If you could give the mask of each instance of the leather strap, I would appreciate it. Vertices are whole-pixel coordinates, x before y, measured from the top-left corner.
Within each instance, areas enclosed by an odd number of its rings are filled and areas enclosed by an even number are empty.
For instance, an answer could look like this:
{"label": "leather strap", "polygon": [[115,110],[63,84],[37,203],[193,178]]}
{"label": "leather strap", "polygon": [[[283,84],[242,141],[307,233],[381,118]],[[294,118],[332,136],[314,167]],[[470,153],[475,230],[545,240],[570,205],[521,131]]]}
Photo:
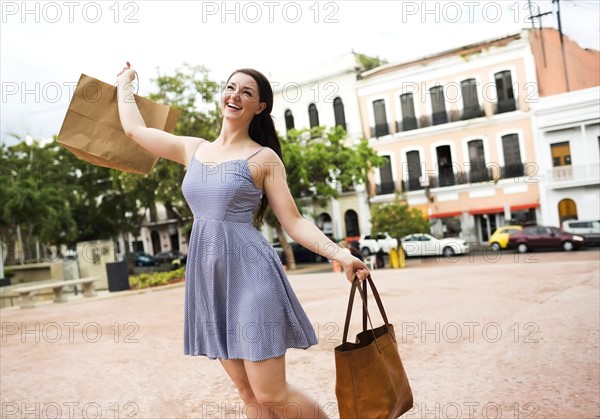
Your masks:
{"label": "leather strap", "polygon": [[344,327],[343,338],[342,344],[343,343],[347,342],[348,333],[352,310],[353,303],[356,291],[357,289],[359,291],[363,304],[363,331],[367,331],[367,318],[369,322],[372,330],[374,329],[370,315],[368,311],[367,298],[366,289],[367,291],[367,281],[370,286],[382,317],[386,326],[390,323],[389,322],[379,294],[370,275],[363,282],[363,289],[360,288],[360,281],[356,275],[352,284],[347,311]]}

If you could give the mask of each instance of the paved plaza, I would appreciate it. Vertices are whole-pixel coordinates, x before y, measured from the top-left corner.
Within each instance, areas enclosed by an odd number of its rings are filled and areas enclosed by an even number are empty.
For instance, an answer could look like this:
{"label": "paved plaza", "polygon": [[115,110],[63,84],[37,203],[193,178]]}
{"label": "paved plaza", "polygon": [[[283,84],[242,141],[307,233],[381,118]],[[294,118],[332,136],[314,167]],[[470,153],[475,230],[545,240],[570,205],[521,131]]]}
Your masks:
{"label": "paved plaza", "polygon": [[[372,272],[397,335],[400,352],[414,392],[415,406],[404,418],[600,418],[600,354],[599,350],[600,288],[600,265],[598,249],[568,253],[550,252],[522,256],[510,252],[478,257],[410,259],[405,269]],[[89,300],[76,297],[66,304],[44,303],[33,309],[8,308],[0,310],[1,322],[0,386],[1,418],[242,418],[243,410],[233,386],[217,361],[182,355],[184,287],[180,284],[159,289],[114,293]],[[290,280],[319,337],[319,344],[307,350],[288,350],[288,381],[310,392],[331,416],[337,418],[333,348],[340,343],[349,287],[341,273],[290,274]],[[356,308],[352,332],[357,332],[361,320]],[[293,405],[287,412],[294,418]]]}

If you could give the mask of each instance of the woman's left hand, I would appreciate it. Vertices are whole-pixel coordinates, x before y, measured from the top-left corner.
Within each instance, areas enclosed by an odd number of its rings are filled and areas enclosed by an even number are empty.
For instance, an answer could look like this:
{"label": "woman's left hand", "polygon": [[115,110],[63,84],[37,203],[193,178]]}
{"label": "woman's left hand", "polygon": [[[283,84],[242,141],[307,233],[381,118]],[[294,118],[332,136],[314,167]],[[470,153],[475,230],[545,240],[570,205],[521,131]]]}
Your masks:
{"label": "woman's left hand", "polygon": [[362,281],[367,278],[370,274],[369,270],[365,264],[359,259],[352,255],[348,252],[341,252],[345,254],[338,260],[341,265],[348,280],[352,283],[355,276],[358,276],[359,280]]}

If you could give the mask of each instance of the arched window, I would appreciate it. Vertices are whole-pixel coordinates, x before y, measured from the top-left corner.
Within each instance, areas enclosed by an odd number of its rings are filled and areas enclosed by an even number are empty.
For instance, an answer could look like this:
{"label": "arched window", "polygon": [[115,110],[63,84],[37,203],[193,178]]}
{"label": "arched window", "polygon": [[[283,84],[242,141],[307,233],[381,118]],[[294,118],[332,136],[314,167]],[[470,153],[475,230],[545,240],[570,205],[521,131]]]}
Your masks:
{"label": "arched window", "polygon": [[340,97],[336,97],[333,102],[334,112],[335,123],[336,127],[341,126],[345,131],[346,129],[346,125],[344,107],[343,103]]}
{"label": "arched window", "polygon": [[294,124],[294,120],[292,112],[289,109],[285,111],[285,118],[286,132],[290,130],[295,128]]}
{"label": "arched window", "polygon": [[504,166],[502,170],[502,178],[511,178],[524,176],[524,167],[521,158],[519,139],[517,134],[510,134],[502,136],[502,146],[504,158]]}
{"label": "arched window", "polygon": [[432,124],[434,125],[443,124],[448,122],[448,118],[446,110],[443,86],[435,86],[429,89],[431,99],[432,113]]}
{"label": "arched window", "polygon": [[496,87],[497,97],[498,99],[496,113],[502,113],[516,110],[516,105],[511,74],[511,70],[506,70],[497,73],[494,75]]}
{"label": "arched window", "polygon": [[558,205],[559,218],[561,225],[563,221],[571,219],[578,219],[577,210],[577,206],[575,202],[571,199],[566,198],[560,201]]}
{"label": "arched window", "polygon": [[345,222],[346,233],[346,237],[355,237],[360,236],[360,233],[357,213],[351,209],[346,211],[344,216]]}
{"label": "arched window", "polygon": [[469,182],[474,183],[487,181],[491,178],[488,174],[488,170],[486,166],[483,141],[481,140],[472,140],[467,143],[469,156],[470,167],[469,176]]}
{"label": "arched window", "polygon": [[316,105],[313,103],[308,106],[309,120],[310,126],[311,128],[319,126],[319,118],[317,109]]}
{"label": "arched window", "polygon": [[477,88],[476,89],[477,84],[475,78],[471,78],[461,81],[461,89],[463,105],[463,110],[462,114],[461,119],[465,120],[479,117],[484,115],[480,107],[478,99]]}

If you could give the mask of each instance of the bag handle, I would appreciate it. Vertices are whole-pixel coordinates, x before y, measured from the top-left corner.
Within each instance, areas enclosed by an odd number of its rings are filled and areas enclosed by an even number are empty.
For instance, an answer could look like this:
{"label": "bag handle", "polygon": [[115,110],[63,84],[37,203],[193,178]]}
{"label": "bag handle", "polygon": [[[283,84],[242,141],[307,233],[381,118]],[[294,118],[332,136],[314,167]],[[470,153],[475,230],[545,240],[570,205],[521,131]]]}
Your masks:
{"label": "bag handle", "polygon": [[363,281],[364,292],[360,287],[360,282],[357,276],[354,278],[351,289],[345,322],[342,343],[347,342],[350,321],[352,312],[352,308],[356,291],[357,289],[360,294],[363,304],[363,331],[367,331],[366,324],[366,318],[369,322],[374,335],[375,341],[376,339],[374,329],[370,315],[368,311],[366,288],[366,281],[370,286],[386,326],[389,324],[380,296],[370,275]]}

